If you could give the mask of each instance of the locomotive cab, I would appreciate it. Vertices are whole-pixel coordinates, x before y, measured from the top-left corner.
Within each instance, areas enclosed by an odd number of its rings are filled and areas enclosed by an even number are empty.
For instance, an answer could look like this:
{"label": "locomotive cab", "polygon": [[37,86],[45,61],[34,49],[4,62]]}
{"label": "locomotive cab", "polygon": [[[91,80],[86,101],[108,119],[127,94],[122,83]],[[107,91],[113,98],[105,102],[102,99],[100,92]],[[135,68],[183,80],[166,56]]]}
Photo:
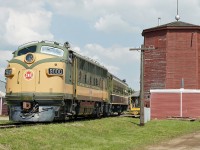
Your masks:
{"label": "locomotive cab", "polygon": [[10,60],[7,69],[5,70],[6,84],[6,98],[9,108],[10,115],[10,119],[16,121],[52,121],[55,117],[55,115],[59,108],[58,106],[62,104],[65,82],[65,75],[66,59],[68,54],[68,50],[64,47],[56,43],[49,43],[41,41],[43,42],[29,43],[18,48],[18,50],[13,53],[13,59]]}

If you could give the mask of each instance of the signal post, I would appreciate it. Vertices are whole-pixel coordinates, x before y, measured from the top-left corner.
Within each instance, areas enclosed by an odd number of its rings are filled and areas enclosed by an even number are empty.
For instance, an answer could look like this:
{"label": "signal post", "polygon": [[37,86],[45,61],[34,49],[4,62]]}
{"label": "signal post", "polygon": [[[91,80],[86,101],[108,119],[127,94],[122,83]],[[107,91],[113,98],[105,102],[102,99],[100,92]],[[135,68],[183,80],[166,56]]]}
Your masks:
{"label": "signal post", "polygon": [[146,48],[145,49],[144,45],[141,45],[141,48],[131,48],[128,50],[133,51],[141,51],[141,55],[140,62],[141,63],[140,70],[140,126],[144,126],[145,122],[144,124],[144,52],[150,50],[155,50],[154,46],[153,46]]}

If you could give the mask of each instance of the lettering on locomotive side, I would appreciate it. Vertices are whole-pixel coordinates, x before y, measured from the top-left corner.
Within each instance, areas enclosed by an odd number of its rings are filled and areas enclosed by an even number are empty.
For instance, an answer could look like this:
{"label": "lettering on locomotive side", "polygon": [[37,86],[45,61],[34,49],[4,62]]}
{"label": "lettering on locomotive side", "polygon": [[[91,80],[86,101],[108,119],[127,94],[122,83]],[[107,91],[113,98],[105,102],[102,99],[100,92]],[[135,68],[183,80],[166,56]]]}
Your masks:
{"label": "lettering on locomotive side", "polygon": [[51,75],[63,75],[63,69],[55,68],[49,68],[48,70],[48,74]]}

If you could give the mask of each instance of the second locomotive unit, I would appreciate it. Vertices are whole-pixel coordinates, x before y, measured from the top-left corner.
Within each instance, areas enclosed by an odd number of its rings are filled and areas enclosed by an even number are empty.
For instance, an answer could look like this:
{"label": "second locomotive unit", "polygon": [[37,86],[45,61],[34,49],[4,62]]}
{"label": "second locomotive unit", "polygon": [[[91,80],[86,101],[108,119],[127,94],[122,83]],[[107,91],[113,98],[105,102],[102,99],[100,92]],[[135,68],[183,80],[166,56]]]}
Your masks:
{"label": "second locomotive unit", "polygon": [[13,58],[9,62],[8,66],[5,71],[6,81],[6,98],[9,110],[9,117],[11,121],[34,122],[50,122],[56,120],[62,120],[79,116],[87,116],[89,115],[99,117],[103,115],[107,116],[115,112],[119,114],[127,109],[128,105],[128,85],[123,81],[119,79],[110,73],[109,73],[107,69],[94,61],[86,57],[84,57],[71,50],[67,41],[64,45],[54,42],[40,41],[42,42],[36,42],[28,43],[19,47],[13,54]]}

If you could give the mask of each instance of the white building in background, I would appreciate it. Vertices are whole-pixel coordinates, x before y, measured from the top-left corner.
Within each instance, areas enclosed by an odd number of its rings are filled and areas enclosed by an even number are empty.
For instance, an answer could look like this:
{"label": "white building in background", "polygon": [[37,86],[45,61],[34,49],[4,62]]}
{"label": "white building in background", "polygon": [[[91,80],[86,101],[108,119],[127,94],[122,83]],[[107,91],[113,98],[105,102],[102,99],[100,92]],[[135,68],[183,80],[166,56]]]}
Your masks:
{"label": "white building in background", "polygon": [[0,82],[0,115],[3,115],[3,108],[4,104],[5,92],[6,88],[5,90],[5,82],[1,81]]}
{"label": "white building in background", "polygon": [[5,83],[5,81],[1,81],[0,79],[0,91],[4,93],[6,92]]}

